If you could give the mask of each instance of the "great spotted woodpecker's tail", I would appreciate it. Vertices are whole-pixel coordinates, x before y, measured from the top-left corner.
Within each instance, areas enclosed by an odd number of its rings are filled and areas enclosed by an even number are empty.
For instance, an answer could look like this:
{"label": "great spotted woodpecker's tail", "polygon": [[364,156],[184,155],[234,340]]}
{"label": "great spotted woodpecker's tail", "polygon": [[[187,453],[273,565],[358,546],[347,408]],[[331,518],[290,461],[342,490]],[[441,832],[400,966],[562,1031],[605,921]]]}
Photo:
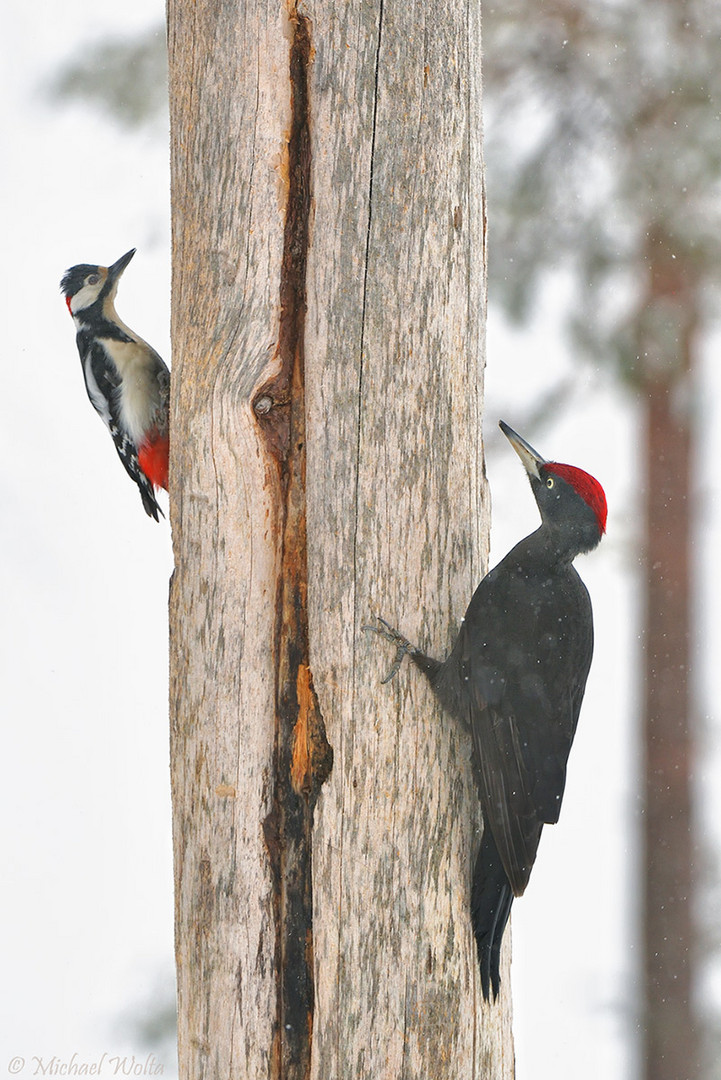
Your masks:
{"label": "great spotted woodpecker's tail", "polygon": [[489,1001],[492,993],[495,1001],[500,990],[500,951],[504,932],[510,913],[513,898],[513,894],[490,829],[485,826],[474,870],[471,895],[471,920],[478,953],[482,990],[485,1001]]}

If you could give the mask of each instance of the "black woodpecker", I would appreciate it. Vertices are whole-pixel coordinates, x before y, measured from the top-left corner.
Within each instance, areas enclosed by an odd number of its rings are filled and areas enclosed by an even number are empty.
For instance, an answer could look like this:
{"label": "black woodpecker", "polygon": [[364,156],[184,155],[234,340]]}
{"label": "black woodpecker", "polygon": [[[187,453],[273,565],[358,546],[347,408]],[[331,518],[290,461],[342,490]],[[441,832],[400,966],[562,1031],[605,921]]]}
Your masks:
{"label": "black woodpecker", "polygon": [[572,564],[576,556],[597,547],[606,529],[607,507],[604,491],[596,479],[577,467],[545,460],[503,421],[499,425],[523,462],[541,515],[541,527],[521,540],[480,583],[472,597],[450,656],[443,662],[425,655],[381,619],[381,627],[367,627],[397,645],[395,661],[384,683],[395,676],[406,654],[427,677],[444,710],[470,728],[473,738],[474,762],[484,820],[484,830],[474,870],[470,905],[485,1000],[498,997],[500,985],[500,950],[513,899],[522,895],[529,881],[543,826],[558,821],[565,786],[567,762],[575,732],[593,652],[593,619],[589,593]]}

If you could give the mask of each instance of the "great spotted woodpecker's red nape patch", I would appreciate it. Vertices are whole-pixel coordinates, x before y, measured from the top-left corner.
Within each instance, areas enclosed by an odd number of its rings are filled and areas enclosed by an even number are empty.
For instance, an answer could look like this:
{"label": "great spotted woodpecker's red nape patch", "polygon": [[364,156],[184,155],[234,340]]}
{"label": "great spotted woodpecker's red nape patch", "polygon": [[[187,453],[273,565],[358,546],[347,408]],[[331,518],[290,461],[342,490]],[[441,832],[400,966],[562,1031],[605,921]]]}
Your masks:
{"label": "great spotted woodpecker's red nape patch", "polygon": [[607,518],[607,503],[605,493],[599,482],[591,475],[579,468],[565,464],[553,462],[546,462],[543,467],[545,471],[555,474],[568,483],[580,495],[595,514],[601,532],[605,534]]}

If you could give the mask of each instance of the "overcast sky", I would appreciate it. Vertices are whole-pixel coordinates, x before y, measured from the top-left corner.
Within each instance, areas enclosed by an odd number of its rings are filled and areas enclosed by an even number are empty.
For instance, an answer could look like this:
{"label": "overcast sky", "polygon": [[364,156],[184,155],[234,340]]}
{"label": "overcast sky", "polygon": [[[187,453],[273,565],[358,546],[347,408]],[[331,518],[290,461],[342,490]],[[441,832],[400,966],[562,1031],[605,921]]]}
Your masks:
{"label": "overcast sky", "polygon": [[[133,246],[139,250],[123,280],[117,305],[122,317],[170,360],[168,148],[162,128],[128,135],[88,107],[54,107],[42,97],[42,85],[78,47],[114,33],[126,35],[162,20],[163,6],[134,0],[119,6],[68,0],[58,4],[15,5],[6,22],[0,107],[5,135],[3,296],[6,343],[1,371],[0,473],[3,613],[0,654],[3,726],[2,828],[5,865],[0,947],[4,965],[0,1073],[14,1056],[24,1057],[27,1077],[36,1058],[98,1059],[101,1053],[146,1055],[136,1035],[117,1023],[162,996],[162,981],[172,969],[172,873],[167,716],[167,591],[172,562],[169,527],[149,520],[85,394],[71,323],[57,286],[63,270],[79,261],[109,263]],[[563,417],[531,437],[522,419],[555,380],[577,367],[555,328],[565,289],[559,278],[550,284],[542,318],[531,333],[513,334],[492,316],[488,344],[486,434],[494,516],[493,562],[538,521],[523,469],[495,426],[500,417],[529,437],[543,455],[580,465],[603,482],[609,501],[608,535],[598,551],[578,561],[596,608],[597,650],[571,761],[561,823],[545,830],[533,879],[513,915],[513,980],[518,1080],[576,1080],[582,1059],[584,1080],[630,1080],[633,1055],[635,868],[638,823],[634,669],[638,657],[634,531],[640,506],[637,479],[638,415],[603,374],[584,367],[577,393]],[[720,644],[709,613],[719,606],[719,580],[712,552],[718,549],[719,526],[714,469],[699,460],[699,488],[704,500],[699,566],[704,568],[704,635],[709,659]],[[709,404],[719,396],[719,377],[709,362],[702,378],[706,426],[700,448],[711,463],[720,459],[720,429]],[[708,787],[718,773],[717,735],[708,721]],[[710,698],[711,674],[699,686]]]}

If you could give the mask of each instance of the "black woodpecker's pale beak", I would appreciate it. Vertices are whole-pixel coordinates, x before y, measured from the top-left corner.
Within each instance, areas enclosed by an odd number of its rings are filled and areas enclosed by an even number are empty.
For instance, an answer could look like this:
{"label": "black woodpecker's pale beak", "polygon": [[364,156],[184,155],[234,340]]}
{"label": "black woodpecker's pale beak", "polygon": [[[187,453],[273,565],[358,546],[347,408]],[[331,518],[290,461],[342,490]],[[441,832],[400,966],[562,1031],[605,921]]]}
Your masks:
{"label": "black woodpecker's pale beak", "polygon": [[114,263],[108,267],[108,278],[112,283],[118,280],[133,257],[137,249],[133,248],[125,254]]}
{"label": "black woodpecker's pale beak", "polygon": [[529,477],[534,477],[540,480],[540,474],[539,470],[540,466],[546,463],[546,459],[542,458],[528,443],[503,421],[499,421],[499,427],[508,439],[520,458]]}

